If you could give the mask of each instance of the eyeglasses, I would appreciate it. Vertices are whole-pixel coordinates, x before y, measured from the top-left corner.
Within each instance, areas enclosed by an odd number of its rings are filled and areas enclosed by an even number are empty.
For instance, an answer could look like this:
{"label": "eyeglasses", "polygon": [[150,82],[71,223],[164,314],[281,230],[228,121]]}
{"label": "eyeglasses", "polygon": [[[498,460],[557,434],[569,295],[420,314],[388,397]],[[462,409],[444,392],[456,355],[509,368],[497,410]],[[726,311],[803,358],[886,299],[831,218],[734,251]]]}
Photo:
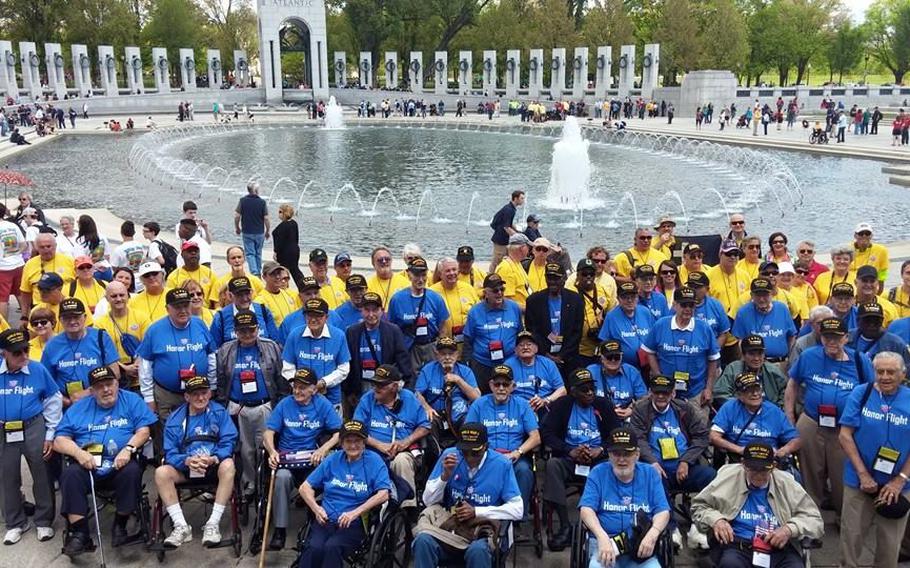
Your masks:
{"label": "eyeglasses", "polygon": [[730,221],[730,225],[744,225],[745,223],[745,221]]}
{"label": "eyeglasses", "polygon": [[535,247],[534,250],[536,252],[549,252],[550,249],[547,247],[540,246],[542,247]]}
{"label": "eyeglasses", "polygon": [[51,324],[50,323],[50,321],[46,319],[42,319],[38,320],[34,320],[30,321],[30,324],[34,327],[40,327]]}
{"label": "eyeglasses", "polygon": [[814,252],[814,250],[810,249],[800,249],[799,248],[798,253],[803,254],[813,254]]}
{"label": "eyeglasses", "polygon": [[660,270],[660,275],[665,276],[674,276],[678,273],[677,272],[673,270],[662,270],[661,272]]}
{"label": "eyeglasses", "polygon": [[93,269],[93,266],[91,265],[83,265],[85,266],[81,266],[77,267],[77,270],[88,270]]}
{"label": "eyeglasses", "polygon": [[491,383],[492,388],[507,388],[509,387],[511,383],[507,382],[502,382],[499,381]]}
{"label": "eyeglasses", "polygon": [[504,285],[499,287],[493,288],[488,289],[491,291],[495,293],[504,293],[505,289]]}
{"label": "eyeglasses", "polygon": [[809,274],[809,271],[801,269],[798,269],[794,272],[798,275],[805,276]]}
{"label": "eyeglasses", "polygon": [[638,239],[643,241],[652,239],[652,236],[648,235],[649,236],[639,236]]}
{"label": "eyeglasses", "polygon": [[687,309],[692,309],[696,306],[694,302],[680,302],[679,304],[680,308]]}
{"label": "eyeglasses", "polygon": [[738,258],[741,254],[737,251],[729,251],[725,252],[722,252],[723,256],[730,257],[734,257]]}
{"label": "eyeglasses", "polygon": [[188,293],[190,297],[197,297],[201,298],[204,297],[204,293],[201,291],[196,291],[194,292],[190,292]]}

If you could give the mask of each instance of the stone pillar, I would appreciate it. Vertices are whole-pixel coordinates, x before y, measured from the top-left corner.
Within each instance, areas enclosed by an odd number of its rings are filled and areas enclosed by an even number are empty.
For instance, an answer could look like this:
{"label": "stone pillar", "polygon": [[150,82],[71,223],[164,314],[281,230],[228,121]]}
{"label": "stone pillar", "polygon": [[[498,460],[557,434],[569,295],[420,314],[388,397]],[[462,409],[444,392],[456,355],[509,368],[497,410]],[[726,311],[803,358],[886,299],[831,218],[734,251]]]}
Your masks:
{"label": "stone pillar", "polygon": [[529,82],[528,87],[529,91],[528,96],[532,99],[538,99],[543,88],[543,78],[545,61],[544,60],[544,53],[543,49],[530,49],[529,70]]}
{"label": "stone pillar", "polygon": [[207,49],[206,57],[207,59],[207,73],[209,88],[216,89],[220,89],[223,82],[223,67],[220,54],[220,50],[216,49]]}
{"label": "stone pillar", "polygon": [[[689,117],[694,116],[697,107],[708,101],[736,101],[737,81],[733,73],[729,71],[720,71],[706,70],[687,73],[683,78],[680,90],[680,97],[679,104],[675,109],[677,117]],[[751,101],[743,105],[737,104],[741,112],[745,112],[746,106],[751,105]]]}
{"label": "stone pillar", "polygon": [[385,85],[387,90],[393,90],[398,88],[399,78],[399,72],[397,56],[397,52],[385,52],[385,61],[384,65],[385,71]]}
{"label": "stone pillar", "polygon": [[483,89],[485,96],[492,97],[496,97],[497,81],[497,53],[493,50],[487,50],[483,52]]}
{"label": "stone pillar", "polygon": [[[48,80],[48,85],[56,95],[59,100],[62,100],[67,93],[65,77],[65,61],[62,54],[61,44],[57,43],[46,43],[45,46],[46,67]],[[0,89],[2,89],[3,81],[0,77]]]}
{"label": "stone pillar", "polygon": [[142,94],[145,92],[143,72],[143,66],[140,49],[134,46],[125,47],[125,58],[127,78],[127,83],[129,88],[130,94],[134,94],[138,93]]}
{"label": "stone pillar", "polygon": [[644,49],[644,54],[642,62],[642,71],[641,94],[644,99],[650,99],[653,95],[653,91],[658,87],[659,67],[659,44],[645,44]]}
{"label": "stone pillar", "polygon": [[11,42],[5,40],[0,42],[0,90],[14,98],[18,98],[19,92],[16,70],[16,59]]}
{"label": "stone pillar", "polygon": [[573,67],[573,85],[572,96],[576,99],[580,99],[584,97],[586,87],[587,87],[589,51],[587,47],[576,47],[574,52]]}
{"label": "stone pillar", "polygon": [[433,63],[435,94],[438,95],[445,95],[447,92],[448,84],[448,53],[444,51],[436,51],[434,57],[434,63]]}
{"label": "stone pillar", "polygon": [[342,51],[334,51],[333,65],[335,76],[335,84],[337,88],[343,88],[346,83],[347,74],[346,67],[346,53]]}
{"label": "stone pillar", "polygon": [[604,100],[607,98],[607,91],[612,85],[611,64],[612,66],[612,48],[609,46],[598,46],[597,51],[595,89],[595,99]]}
{"label": "stone pillar", "polygon": [[424,92],[423,83],[423,74],[424,72],[422,52],[414,52],[410,52],[409,65],[409,75],[410,91],[419,94]]}
{"label": "stone pillar", "polygon": [[472,51],[460,51],[458,60],[459,94],[465,96],[470,95],[473,84],[473,72]]}
{"label": "stone pillar", "polygon": [[101,83],[101,87],[104,92],[105,96],[115,96],[119,95],[119,91],[117,79],[117,63],[114,55],[113,46],[98,46],[98,58]]}
{"label": "stone pillar", "polygon": [[79,96],[84,97],[88,95],[93,89],[91,77],[91,62],[85,45],[73,44],[71,48],[73,63],[73,73],[75,82],[75,86]]}
{"label": "stone pillar", "polygon": [[184,91],[188,92],[196,90],[196,67],[194,50],[187,48],[179,48],[179,60],[181,81],[181,85]]}
{"label": "stone pillar", "polygon": [[361,87],[368,88],[372,87],[373,81],[372,56],[370,52],[360,52],[359,63],[358,61],[359,75],[360,80],[359,83]]}
{"label": "stone pillar", "polygon": [[235,83],[246,88],[250,85],[251,77],[250,66],[246,51],[244,50],[234,50],[233,56],[234,58],[235,70],[234,75]]}
{"label": "stone pillar", "polygon": [[565,48],[553,48],[550,62],[551,70],[550,93],[551,99],[558,100],[562,97],[565,86],[566,60],[566,52]]}
{"label": "stone pillar", "polygon": [[621,48],[621,53],[619,61],[619,72],[618,95],[621,99],[629,95],[634,85],[635,71],[635,45],[623,45]]}
{"label": "stone pillar", "polygon": [[155,85],[158,93],[170,93],[170,62],[168,61],[166,48],[157,47],[152,49],[152,59],[154,66]]}
{"label": "stone pillar", "polygon": [[507,59],[505,65],[505,69],[506,97],[511,98],[515,98],[518,94],[518,89],[520,88],[521,68],[521,50],[507,50]]}
{"label": "stone pillar", "polygon": [[32,102],[36,98],[42,96],[42,90],[40,72],[40,59],[37,53],[37,48],[35,42],[19,42],[21,72],[23,85],[23,88],[28,91]]}

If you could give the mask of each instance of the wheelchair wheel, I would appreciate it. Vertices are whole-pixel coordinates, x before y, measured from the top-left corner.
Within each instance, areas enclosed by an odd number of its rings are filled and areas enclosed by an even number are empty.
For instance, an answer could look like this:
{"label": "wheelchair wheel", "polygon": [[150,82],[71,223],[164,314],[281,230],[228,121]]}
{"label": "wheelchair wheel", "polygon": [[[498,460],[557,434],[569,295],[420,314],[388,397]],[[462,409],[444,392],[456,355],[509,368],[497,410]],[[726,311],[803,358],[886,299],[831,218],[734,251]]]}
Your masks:
{"label": "wheelchair wheel", "polygon": [[233,550],[236,558],[241,558],[243,554],[242,533],[238,530],[233,536]]}
{"label": "wheelchair wheel", "polygon": [[154,536],[151,532],[151,509],[147,492],[140,496],[137,512],[140,530],[143,537],[143,543],[147,546],[154,542]]}
{"label": "wheelchair wheel", "polygon": [[372,535],[366,566],[372,568],[407,568],[410,560],[412,536],[405,511],[398,509],[385,517]]}
{"label": "wheelchair wheel", "polygon": [[570,564],[571,568],[584,568],[588,564],[587,559],[588,555],[587,530],[583,522],[580,519],[577,524],[573,526],[573,534],[571,550]]}
{"label": "wheelchair wheel", "polygon": [[658,561],[662,568],[674,568],[675,564],[674,549],[669,531],[666,528],[661,534],[656,544],[655,549],[654,556]]}

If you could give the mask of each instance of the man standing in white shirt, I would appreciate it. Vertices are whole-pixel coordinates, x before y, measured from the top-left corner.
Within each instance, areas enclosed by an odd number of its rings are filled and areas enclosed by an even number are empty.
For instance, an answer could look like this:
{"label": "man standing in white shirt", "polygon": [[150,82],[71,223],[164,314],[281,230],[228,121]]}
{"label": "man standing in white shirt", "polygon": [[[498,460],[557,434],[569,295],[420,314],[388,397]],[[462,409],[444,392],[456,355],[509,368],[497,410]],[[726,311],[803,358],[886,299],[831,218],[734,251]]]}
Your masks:
{"label": "man standing in white shirt", "polygon": [[76,243],[77,235],[75,228],[75,220],[72,216],[66,215],[60,218],[59,222],[61,230],[56,236],[57,246],[57,251],[70,256],[74,258],[80,255],[79,247]]}
{"label": "man standing in white shirt", "polygon": [[[183,219],[178,226],[178,235],[181,246],[184,242],[191,241],[198,245],[200,253],[200,264],[211,267],[212,259],[211,247],[205,239],[199,236],[197,223],[192,219]],[[178,267],[183,266],[183,259],[178,255],[177,262]]]}

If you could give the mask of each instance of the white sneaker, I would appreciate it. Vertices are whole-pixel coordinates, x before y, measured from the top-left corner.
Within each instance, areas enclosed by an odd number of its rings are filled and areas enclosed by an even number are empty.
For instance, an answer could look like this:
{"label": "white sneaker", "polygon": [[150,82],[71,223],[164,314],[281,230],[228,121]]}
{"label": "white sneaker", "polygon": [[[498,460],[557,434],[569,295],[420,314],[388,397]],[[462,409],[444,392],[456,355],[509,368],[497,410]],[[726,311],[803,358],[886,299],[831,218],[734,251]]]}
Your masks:
{"label": "white sneaker", "polygon": [[204,526],[203,533],[202,544],[205,546],[215,545],[221,542],[222,539],[219,527],[218,525],[208,523]]}
{"label": "white sneaker", "polygon": [[12,545],[18,543],[21,539],[22,534],[28,531],[31,527],[30,523],[26,523],[23,527],[14,528],[7,531],[4,537],[3,542],[4,545]]}
{"label": "white sneaker", "polygon": [[55,530],[51,527],[37,527],[37,537],[39,542],[45,542],[50,540],[54,538],[55,534]]}
{"label": "white sneaker", "polygon": [[682,547],[682,537],[680,531],[675,527],[671,535],[672,544],[676,547]]}
{"label": "white sneaker", "polygon": [[689,549],[695,549],[697,548],[707,550],[709,547],[707,537],[707,535],[699,531],[694,524],[690,528],[687,535],[687,545]]}
{"label": "white sneaker", "polygon": [[169,548],[176,548],[183,544],[192,540],[192,527],[185,524],[175,526],[169,537],[164,541],[164,545]]}

